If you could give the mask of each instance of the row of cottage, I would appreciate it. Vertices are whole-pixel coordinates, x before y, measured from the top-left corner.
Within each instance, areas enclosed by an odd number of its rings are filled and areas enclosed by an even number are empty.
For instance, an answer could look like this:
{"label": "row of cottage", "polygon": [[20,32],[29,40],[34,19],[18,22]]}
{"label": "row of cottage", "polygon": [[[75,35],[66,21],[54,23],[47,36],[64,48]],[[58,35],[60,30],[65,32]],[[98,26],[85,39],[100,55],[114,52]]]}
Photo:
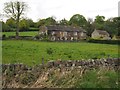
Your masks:
{"label": "row of cottage", "polygon": [[[39,31],[38,35],[41,36],[41,40],[43,36],[48,36],[48,38],[52,41],[58,41],[61,40],[59,41],[63,40],[67,41],[68,39],[68,41],[81,40],[85,40],[87,37],[86,33],[87,33],[83,28],[79,27],[66,26],[56,25],[52,25],[48,26],[41,26]],[[110,37],[109,33],[103,30],[94,30],[94,31],[91,36],[91,37],[95,39],[100,38],[106,40],[110,39]]]}

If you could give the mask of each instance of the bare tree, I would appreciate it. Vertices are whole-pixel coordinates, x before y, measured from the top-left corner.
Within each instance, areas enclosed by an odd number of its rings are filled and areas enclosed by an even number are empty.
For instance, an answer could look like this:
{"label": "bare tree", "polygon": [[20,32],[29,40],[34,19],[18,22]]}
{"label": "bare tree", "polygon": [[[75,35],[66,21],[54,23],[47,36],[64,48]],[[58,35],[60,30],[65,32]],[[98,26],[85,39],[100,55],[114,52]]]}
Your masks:
{"label": "bare tree", "polygon": [[25,12],[27,8],[27,4],[24,2],[16,1],[14,2],[10,1],[12,2],[8,2],[4,4],[4,12],[9,16],[7,17],[12,17],[16,22],[17,27],[16,32],[16,38],[20,37],[19,36],[19,22],[22,15],[24,15]]}

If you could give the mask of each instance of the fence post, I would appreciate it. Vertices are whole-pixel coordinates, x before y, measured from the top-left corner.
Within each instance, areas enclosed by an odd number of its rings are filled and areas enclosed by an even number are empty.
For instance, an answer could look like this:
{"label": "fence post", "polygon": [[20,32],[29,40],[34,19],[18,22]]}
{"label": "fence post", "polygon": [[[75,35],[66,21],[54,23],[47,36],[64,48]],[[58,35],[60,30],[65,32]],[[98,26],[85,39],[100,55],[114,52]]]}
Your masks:
{"label": "fence post", "polygon": [[44,58],[42,56],[42,64],[44,67]]}

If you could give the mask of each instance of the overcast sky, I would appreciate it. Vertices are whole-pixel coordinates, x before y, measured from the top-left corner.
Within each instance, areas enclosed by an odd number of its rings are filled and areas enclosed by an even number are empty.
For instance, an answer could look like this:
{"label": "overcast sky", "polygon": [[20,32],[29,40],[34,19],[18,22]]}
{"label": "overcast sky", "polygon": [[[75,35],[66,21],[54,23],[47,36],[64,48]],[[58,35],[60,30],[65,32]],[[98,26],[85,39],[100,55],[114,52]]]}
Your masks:
{"label": "overcast sky", "polygon": [[[23,1],[27,3],[29,7],[29,8],[26,15],[27,15],[27,17],[32,19],[34,21],[38,21],[36,20],[41,19],[53,16],[56,17],[56,20],[60,20],[64,18],[66,18],[68,20],[75,14],[80,14],[84,16],[85,16],[86,20],[88,18],[95,18],[95,16],[100,15],[102,15],[106,17],[106,19],[112,17],[117,17],[118,15],[118,3],[120,0],[21,0],[19,1]],[[3,9],[4,5],[5,2],[14,1],[16,0],[0,0],[0,13],[3,13]]]}

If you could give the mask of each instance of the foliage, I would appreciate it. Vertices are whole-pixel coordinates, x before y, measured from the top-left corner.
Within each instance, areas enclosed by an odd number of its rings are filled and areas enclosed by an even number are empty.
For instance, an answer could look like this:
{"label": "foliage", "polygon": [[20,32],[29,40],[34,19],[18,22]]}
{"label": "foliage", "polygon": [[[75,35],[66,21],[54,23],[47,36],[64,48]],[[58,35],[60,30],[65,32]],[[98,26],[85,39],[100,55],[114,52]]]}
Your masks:
{"label": "foliage", "polygon": [[102,69],[98,70],[100,69],[93,70],[90,70],[85,73],[82,77],[81,79],[77,80],[75,87],[80,88],[118,88],[118,84],[115,83],[118,82],[118,76],[117,72],[113,71],[114,70],[109,70],[109,71],[105,69],[105,71],[102,67]]}
{"label": "foliage", "polygon": [[28,31],[29,27],[29,25],[26,19],[22,19],[21,21],[20,19],[19,27],[20,31]]}
{"label": "foliage", "polygon": [[35,27],[35,21],[34,23],[32,19],[27,19],[27,24],[28,22],[29,27]]}
{"label": "foliage", "polygon": [[[36,31],[27,31],[25,32],[19,32],[20,36],[33,36],[33,37],[39,33]],[[3,35],[6,35],[6,37],[13,36],[15,36],[15,32],[2,32]]]}
{"label": "foliage", "polygon": [[49,55],[53,54],[53,49],[51,48],[47,48],[47,54],[49,54]]}
{"label": "foliage", "polygon": [[115,35],[118,36],[120,36],[119,31],[120,25],[119,27],[120,21],[120,17],[115,17],[117,18],[111,18],[106,21],[104,27],[107,32],[109,32],[112,37]]}
{"label": "foliage", "polygon": [[116,17],[114,18],[115,26],[117,27],[115,27],[117,35],[118,36],[120,36],[120,17]]}
{"label": "foliage", "polygon": [[85,29],[87,32],[87,34],[90,38],[92,33],[95,29],[95,28],[93,24],[93,21],[90,17],[87,21]]}
{"label": "foliage", "polygon": [[120,44],[120,40],[101,40],[93,39],[89,39],[88,42],[96,43],[107,44],[114,44],[119,45]]}
{"label": "foliage", "polygon": [[87,22],[84,16],[79,14],[77,14],[73,15],[70,19],[69,24],[75,26],[79,26],[84,28],[85,27]]}
{"label": "foliage", "polygon": [[2,30],[3,32],[7,31],[11,31],[11,29],[8,25],[3,22],[2,23]]}
{"label": "foliage", "polygon": [[11,28],[16,28],[16,23],[14,19],[12,18],[8,19],[7,18],[6,25],[7,25]]}
{"label": "foliage", "polygon": [[29,31],[39,31],[39,28],[29,27]]}
{"label": "foliage", "polygon": [[69,21],[64,18],[65,19],[60,20],[59,23],[61,25],[69,25]]}
{"label": "foliage", "polygon": [[111,89],[111,88],[116,90],[117,89],[119,90],[120,86],[119,85],[119,78],[120,74],[119,72],[114,70],[114,65],[108,66],[102,66],[102,65],[96,68],[94,67],[90,69],[83,66],[80,67],[82,68],[74,67],[66,67],[62,68],[58,67],[54,68],[42,68],[38,65],[36,66],[29,67],[32,69],[30,70],[24,70],[20,68],[19,69],[17,68],[18,71],[9,69],[5,69],[3,73],[3,78],[4,82],[3,87],[7,87],[8,88],[12,87],[12,88],[16,87],[34,88],[40,88],[44,87],[49,88],[72,88],[72,89],[74,88],[75,90],[79,88],[96,88],[100,89],[107,88]]}
{"label": "foliage", "polygon": [[49,17],[45,19],[40,19],[37,23],[37,27],[45,25],[56,25],[57,22],[56,21],[54,18],[55,17]]}
{"label": "foliage", "polygon": [[54,17],[48,17],[47,19],[46,17],[46,21],[45,25],[55,25],[56,23],[56,19],[55,21]]}
{"label": "foliage", "polygon": [[105,17],[103,16],[98,16],[100,15],[96,16],[94,23],[95,29],[99,29],[97,30],[101,29],[99,30],[104,30]]}
{"label": "foliage", "polygon": [[[120,17],[108,18],[110,19],[105,20],[105,17],[103,16],[98,16],[100,15],[96,16],[96,17],[93,21],[92,18],[88,18],[87,21],[84,16],[79,14],[76,14],[72,16],[69,21],[65,19],[65,18],[59,21],[56,21],[54,17],[50,17],[43,19],[41,19],[37,22],[33,22],[33,20],[31,19],[24,19],[20,20],[20,25],[19,25],[21,30],[24,31],[38,31],[40,26],[49,25],[70,25],[74,26],[83,27],[87,32],[88,37],[91,37],[92,32],[96,29],[104,30],[108,32],[110,35],[110,37],[116,36],[120,36],[119,27],[120,29]],[[15,31],[16,23],[15,19],[13,18],[9,18],[6,23],[4,21],[3,24],[3,31]]]}
{"label": "foliage", "polygon": [[15,21],[17,29],[16,30],[16,38],[18,38],[19,34],[19,22],[22,15],[23,15],[27,8],[27,4],[24,2],[16,1],[14,2],[10,1],[12,2],[8,2],[4,4],[4,11],[9,17],[13,18],[16,22]]}

